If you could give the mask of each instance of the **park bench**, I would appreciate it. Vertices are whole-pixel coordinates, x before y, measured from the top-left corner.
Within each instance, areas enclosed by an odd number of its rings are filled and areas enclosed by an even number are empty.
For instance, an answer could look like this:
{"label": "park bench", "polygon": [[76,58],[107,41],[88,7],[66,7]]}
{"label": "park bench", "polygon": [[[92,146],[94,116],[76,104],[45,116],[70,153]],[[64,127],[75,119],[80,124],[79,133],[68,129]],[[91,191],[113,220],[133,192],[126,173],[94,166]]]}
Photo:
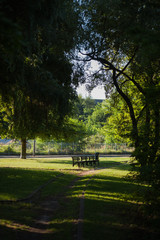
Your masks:
{"label": "park bench", "polygon": [[94,155],[76,155],[72,156],[72,162],[74,167],[77,163],[78,167],[83,166],[84,168],[84,165],[90,166],[98,164],[99,166],[99,153],[95,153]]}

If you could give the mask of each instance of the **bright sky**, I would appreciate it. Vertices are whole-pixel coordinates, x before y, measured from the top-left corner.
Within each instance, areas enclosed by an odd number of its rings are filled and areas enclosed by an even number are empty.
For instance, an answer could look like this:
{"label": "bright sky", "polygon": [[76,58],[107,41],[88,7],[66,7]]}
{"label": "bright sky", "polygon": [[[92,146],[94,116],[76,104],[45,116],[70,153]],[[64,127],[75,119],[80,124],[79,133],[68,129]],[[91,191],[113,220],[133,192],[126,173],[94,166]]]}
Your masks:
{"label": "bright sky", "polygon": [[[91,91],[91,95],[90,95],[92,99],[106,99],[105,94],[104,88],[103,86],[99,86],[95,88]],[[86,89],[85,85],[86,84],[82,85],[77,89],[78,95],[82,95],[83,98],[85,98],[89,96],[89,94],[87,90]]]}
{"label": "bright sky", "polygon": [[[106,99],[105,95],[105,91],[103,86],[98,86],[91,91],[91,93],[90,95],[86,89],[85,84],[84,84],[82,85],[77,89],[78,95],[82,95],[83,98],[85,98],[89,96],[91,96],[92,99]],[[91,63],[90,68],[91,66],[90,70],[99,70],[99,66],[100,66],[97,61],[91,60],[90,65]]]}

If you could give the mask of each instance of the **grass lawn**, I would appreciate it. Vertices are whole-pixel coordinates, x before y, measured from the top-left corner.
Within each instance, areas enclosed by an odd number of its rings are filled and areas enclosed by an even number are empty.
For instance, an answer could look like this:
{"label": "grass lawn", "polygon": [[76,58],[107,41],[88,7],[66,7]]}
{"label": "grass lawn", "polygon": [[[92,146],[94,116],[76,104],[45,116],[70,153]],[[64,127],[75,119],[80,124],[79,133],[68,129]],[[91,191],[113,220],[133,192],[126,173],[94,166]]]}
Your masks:
{"label": "grass lawn", "polygon": [[[93,170],[92,167],[80,168],[72,166],[71,158],[62,158],[56,159],[52,158],[36,158],[24,160],[20,159],[0,159],[0,200],[15,200],[26,197],[39,187],[52,179],[54,180],[47,185],[40,191],[35,196],[32,201],[15,203],[11,204],[7,203],[0,203],[0,239],[6,240],[37,239],[47,239],[66,240],[77,239],[77,221],[79,216],[80,202],[81,195],[85,190],[83,229],[83,239],[87,240],[114,239],[125,240],[142,239],[159,239],[158,225],[159,221],[157,216],[151,219],[151,216],[144,215],[143,206],[144,206],[143,195],[147,188],[146,186],[139,185],[125,178],[131,169],[128,163],[129,158],[123,157],[100,158],[100,166],[93,171],[85,174],[88,170]],[[37,219],[41,219],[48,218],[48,222],[39,224]],[[45,210],[47,203],[52,204],[51,211]]]}

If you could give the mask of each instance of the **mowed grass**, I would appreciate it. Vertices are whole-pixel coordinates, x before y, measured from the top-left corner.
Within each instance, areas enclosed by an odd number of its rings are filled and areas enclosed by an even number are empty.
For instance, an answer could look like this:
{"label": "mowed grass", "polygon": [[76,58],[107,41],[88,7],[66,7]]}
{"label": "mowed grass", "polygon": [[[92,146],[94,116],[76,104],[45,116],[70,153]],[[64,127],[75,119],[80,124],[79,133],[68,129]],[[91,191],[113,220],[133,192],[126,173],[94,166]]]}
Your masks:
{"label": "mowed grass", "polygon": [[[125,177],[130,171],[129,158],[125,157],[108,157],[100,159],[100,165],[95,168],[91,167],[80,168],[76,167],[72,167],[72,162],[71,158],[36,158],[24,160],[20,159],[0,159],[0,200],[14,200],[28,196],[31,192],[51,179],[55,180],[46,186],[35,196],[32,202],[25,203],[25,202],[13,204],[0,204],[0,239],[8,240],[25,239],[54,239],[58,240],[65,239],[77,239],[77,221],[79,217],[80,205],[80,197],[85,190],[84,210],[83,239],[87,240],[112,239],[126,240],[139,239],[159,239],[157,228],[153,228],[153,226],[141,213],[140,209],[144,208],[143,193],[148,187],[136,184]],[[55,199],[59,206],[50,217],[50,223],[44,228],[50,231],[47,233],[38,232],[38,228],[34,221],[42,214],[41,204],[51,198]],[[84,174],[87,170],[95,170],[85,176]],[[78,173],[84,173],[80,176],[77,176]]]}
{"label": "mowed grass", "polygon": [[61,163],[56,159],[25,159],[27,160],[17,159],[12,158],[10,159],[0,159],[0,200],[16,200],[27,197],[30,194],[40,186],[46,183],[51,179],[54,178],[60,174],[61,169],[67,169],[69,160],[62,161]]}
{"label": "mowed grass", "polygon": [[[60,159],[52,158],[31,158],[27,159],[7,158],[0,158],[0,200],[16,200],[27,197],[30,194],[40,186],[46,183],[51,179],[57,176],[61,173],[68,173],[75,174],[80,171],[84,171],[94,168],[90,166],[81,169],[76,166],[73,167],[71,158],[58,158]],[[114,166],[118,163],[119,164],[123,164],[123,167],[125,167],[123,163],[127,158],[115,158],[106,160],[102,158],[100,165],[101,168],[110,167]]]}
{"label": "mowed grass", "polygon": [[101,171],[90,181],[86,190],[85,199],[85,210],[84,233],[84,238],[89,240],[94,239],[94,240],[103,239],[106,235],[108,240],[120,239],[118,240],[125,239],[150,239],[150,233],[147,229],[143,229],[144,227],[142,218],[137,219],[138,212],[139,207],[143,206],[143,200],[142,195],[138,195],[138,190],[142,192],[145,191],[145,186],[140,186],[125,179],[126,173],[126,168],[125,171],[121,165],[118,167]]}
{"label": "mowed grass", "polygon": [[[32,227],[35,225],[34,221],[38,218],[42,211],[41,203],[50,197],[55,198],[60,194],[65,194],[66,189],[69,184],[76,178],[76,174],[73,173],[79,168],[75,167],[73,170],[71,158],[61,159],[36,158],[23,160],[22,159],[12,158],[8,159],[0,159],[0,200],[16,200],[27,197],[29,195],[34,191],[45,184],[50,180],[54,180],[51,182],[35,195],[31,201],[14,203],[0,203],[0,239],[11,239],[13,240],[18,238],[23,239],[34,237],[29,235],[39,234],[38,233],[39,230],[35,230],[36,228]],[[44,234],[40,233],[40,237],[42,234],[43,238],[45,234]]]}
{"label": "mowed grass", "polygon": [[59,159],[53,158],[30,158],[26,159],[12,158],[0,158],[0,167],[6,168],[4,167],[11,168],[9,167],[14,168],[33,169],[54,170],[58,170],[58,171],[62,169],[62,170],[67,169],[76,169],[79,167],[72,167],[72,162],[71,158],[57,158]]}

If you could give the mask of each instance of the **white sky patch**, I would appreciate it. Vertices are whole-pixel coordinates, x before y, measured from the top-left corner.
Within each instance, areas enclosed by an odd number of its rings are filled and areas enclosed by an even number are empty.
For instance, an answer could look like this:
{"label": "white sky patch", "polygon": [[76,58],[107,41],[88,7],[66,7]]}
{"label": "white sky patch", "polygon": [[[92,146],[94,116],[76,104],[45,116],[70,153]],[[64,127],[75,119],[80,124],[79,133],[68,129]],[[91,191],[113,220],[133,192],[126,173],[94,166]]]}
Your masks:
{"label": "white sky patch", "polygon": [[77,88],[77,91],[78,95],[82,95],[83,98],[89,97],[89,96],[93,99],[106,99],[105,95],[105,91],[103,86],[98,86],[91,91],[91,93],[89,93],[86,89],[86,87],[84,83],[82,86],[81,84],[81,86]]}
{"label": "white sky patch", "polygon": [[[77,91],[78,95],[82,95],[83,98],[89,97],[89,96],[93,99],[106,99],[105,94],[104,86],[100,85],[96,87],[89,93],[86,89],[86,84],[84,84],[80,86],[77,89]],[[91,62],[90,70],[93,71],[97,70],[98,71],[101,64],[100,65],[97,61],[91,60],[90,64]]]}

